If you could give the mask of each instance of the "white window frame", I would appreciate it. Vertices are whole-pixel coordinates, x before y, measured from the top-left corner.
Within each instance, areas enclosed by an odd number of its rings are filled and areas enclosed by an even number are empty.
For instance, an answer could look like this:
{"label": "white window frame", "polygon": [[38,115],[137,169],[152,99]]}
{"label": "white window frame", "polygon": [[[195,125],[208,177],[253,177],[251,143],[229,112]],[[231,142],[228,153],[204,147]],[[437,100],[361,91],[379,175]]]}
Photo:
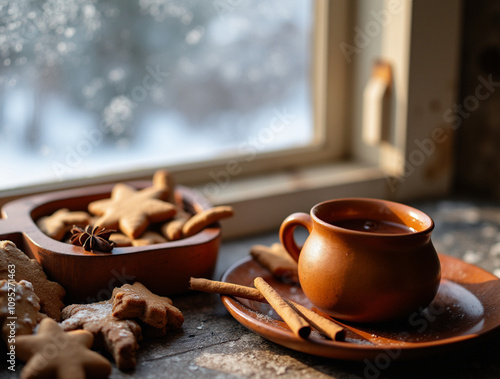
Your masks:
{"label": "white window frame", "polygon": [[[455,101],[457,92],[461,5],[459,0],[444,0],[437,2],[430,0],[399,0],[400,6],[395,17],[377,33],[373,33],[368,44],[361,46],[356,44],[356,32],[365,29],[372,20],[371,8],[389,9],[394,6],[395,0],[316,0],[314,46],[316,50],[313,66],[314,121],[318,135],[311,146],[287,151],[263,153],[249,159],[235,160],[231,157],[201,163],[180,165],[166,168],[174,173],[179,183],[195,186],[215,204],[231,204],[235,209],[235,217],[223,225],[225,237],[233,237],[270,230],[277,227],[288,214],[297,211],[307,211],[317,202],[332,198],[358,196],[385,198],[402,201],[429,196],[440,196],[449,192],[453,172],[452,155],[453,136],[451,127],[444,121],[443,114]],[[391,128],[395,137],[390,142],[375,146],[366,146],[361,139],[362,92],[370,76],[372,63],[377,58],[390,63],[394,77],[391,102]],[[98,183],[149,178],[157,167],[146,170],[83,179],[0,192],[0,204],[23,195]],[[357,48],[350,63],[342,46],[351,46]],[[422,151],[428,138],[434,142],[433,148]],[[432,140],[438,129],[443,131],[438,142]],[[206,191],[213,183],[218,185],[218,191]],[[222,172],[222,177],[229,179],[217,182],[214,178]],[[424,160],[415,160],[425,154]]]}

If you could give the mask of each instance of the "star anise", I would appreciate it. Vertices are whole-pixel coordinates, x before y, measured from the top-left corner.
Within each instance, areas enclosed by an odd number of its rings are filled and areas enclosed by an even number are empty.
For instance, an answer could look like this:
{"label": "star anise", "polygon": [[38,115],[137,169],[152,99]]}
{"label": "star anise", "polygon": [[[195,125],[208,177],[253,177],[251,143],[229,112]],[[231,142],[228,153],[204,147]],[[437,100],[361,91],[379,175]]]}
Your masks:
{"label": "star anise", "polygon": [[98,226],[94,226],[88,225],[85,230],[79,227],[75,226],[71,229],[71,235],[70,242],[75,245],[83,247],[85,251],[92,252],[95,250],[103,252],[108,252],[112,250],[115,244],[109,240],[110,235],[116,232],[115,230],[107,229],[103,227]]}

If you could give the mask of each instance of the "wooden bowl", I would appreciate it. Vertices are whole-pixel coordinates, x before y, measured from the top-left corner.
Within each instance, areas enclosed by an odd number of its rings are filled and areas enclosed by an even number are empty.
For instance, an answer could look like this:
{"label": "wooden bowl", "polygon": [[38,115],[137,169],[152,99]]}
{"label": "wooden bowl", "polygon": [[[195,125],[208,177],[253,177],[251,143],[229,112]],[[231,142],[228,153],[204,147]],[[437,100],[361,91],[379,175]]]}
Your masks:
{"label": "wooden bowl", "polygon": [[[66,302],[93,302],[110,298],[113,288],[135,281],[141,282],[153,292],[162,295],[174,295],[188,291],[189,277],[212,277],[215,266],[220,242],[220,224],[214,224],[191,237],[176,241],[146,246],[114,248],[111,253],[87,253],[83,248],[55,240],[44,234],[36,225],[36,220],[61,208],[67,208],[73,211],[86,210],[90,202],[109,197],[114,185],[104,185],[50,193],[24,198],[10,202],[3,207],[0,222],[0,240],[11,240],[30,257],[40,262],[49,278],[61,284],[67,292]],[[190,189],[180,186],[176,186],[176,197],[181,198],[186,209],[198,211],[212,207],[207,199]],[[138,189],[150,186],[151,182],[141,182],[128,183]]]}

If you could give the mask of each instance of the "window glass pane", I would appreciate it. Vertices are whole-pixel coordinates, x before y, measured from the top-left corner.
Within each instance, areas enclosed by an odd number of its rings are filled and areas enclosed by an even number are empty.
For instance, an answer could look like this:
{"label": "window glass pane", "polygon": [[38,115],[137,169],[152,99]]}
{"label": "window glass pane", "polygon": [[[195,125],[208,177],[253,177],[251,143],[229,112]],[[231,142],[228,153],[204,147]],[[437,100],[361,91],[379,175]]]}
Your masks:
{"label": "window glass pane", "polygon": [[313,135],[310,93],[311,40],[313,9],[312,1],[246,0],[100,0],[0,0],[0,170],[2,177],[0,189],[85,176],[92,176],[150,166],[202,161],[217,157],[289,148],[310,143]]}

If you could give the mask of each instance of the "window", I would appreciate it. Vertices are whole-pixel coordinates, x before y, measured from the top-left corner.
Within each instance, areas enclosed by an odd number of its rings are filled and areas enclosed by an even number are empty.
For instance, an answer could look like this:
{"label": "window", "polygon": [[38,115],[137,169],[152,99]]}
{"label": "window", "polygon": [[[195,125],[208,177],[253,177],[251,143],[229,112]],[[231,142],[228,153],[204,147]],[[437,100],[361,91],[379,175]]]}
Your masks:
{"label": "window", "polygon": [[[30,11],[29,1],[5,2],[0,10],[1,20],[14,18],[10,26],[0,26],[3,65],[2,117],[0,154],[14,147],[7,139],[29,137],[21,160],[30,155],[40,161],[57,153],[62,164],[62,183],[29,187],[26,181],[17,183],[14,190],[0,190],[0,198],[59,187],[147,177],[159,166],[170,168],[182,184],[194,185],[215,203],[232,203],[237,215],[225,229],[225,236],[255,232],[276,227],[290,211],[307,210],[319,200],[336,197],[365,196],[402,200],[446,193],[452,180],[452,130],[444,115],[452,108],[457,87],[460,1],[353,0],[269,1],[222,0],[204,1],[144,0],[125,2],[78,0],[67,1],[45,0],[40,8]],[[368,103],[363,93],[373,78],[373,68],[376,61],[384,61],[392,71],[388,108],[383,110],[386,136],[373,146],[363,141],[363,115]],[[69,167],[67,146],[75,149],[82,140],[100,139],[94,131],[105,121],[103,140],[87,156],[71,161],[79,170]],[[56,149],[34,144],[43,137],[30,119],[54,129],[63,141]],[[27,35],[44,41],[19,50],[16,38],[5,39],[6,33],[15,31],[27,24]],[[47,75],[31,92],[25,88],[33,73]],[[51,64],[43,71],[27,69],[38,64],[35,57]],[[60,96],[53,89],[65,83],[73,90]],[[76,54],[74,40],[82,41],[86,55]],[[96,62],[81,60],[97,47]],[[24,129],[12,131],[12,119],[22,123]],[[63,131],[47,118],[52,115],[65,127]],[[73,106],[77,98],[83,99],[81,110]],[[158,62],[167,62],[169,69],[157,66]],[[41,25],[51,20],[53,29]],[[33,106],[41,101],[52,106]],[[2,158],[2,173],[8,168]],[[95,162],[103,171],[90,167]],[[29,181],[43,180],[32,176]]]}
{"label": "window", "polygon": [[0,182],[0,190],[46,182],[53,182],[147,168],[210,161],[221,157],[240,156],[245,160],[252,160],[256,154],[310,145],[314,134],[311,109],[311,75],[313,2],[297,0],[284,2],[278,0],[253,2],[221,0],[213,1],[141,0],[124,2],[115,0],[78,0],[64,1],[47,0],[39,2],[23,1],[4,1],[1,10],[1,27],[3,69],[0,78],[2,95],[0,130],[2,171],[7,179]]}

